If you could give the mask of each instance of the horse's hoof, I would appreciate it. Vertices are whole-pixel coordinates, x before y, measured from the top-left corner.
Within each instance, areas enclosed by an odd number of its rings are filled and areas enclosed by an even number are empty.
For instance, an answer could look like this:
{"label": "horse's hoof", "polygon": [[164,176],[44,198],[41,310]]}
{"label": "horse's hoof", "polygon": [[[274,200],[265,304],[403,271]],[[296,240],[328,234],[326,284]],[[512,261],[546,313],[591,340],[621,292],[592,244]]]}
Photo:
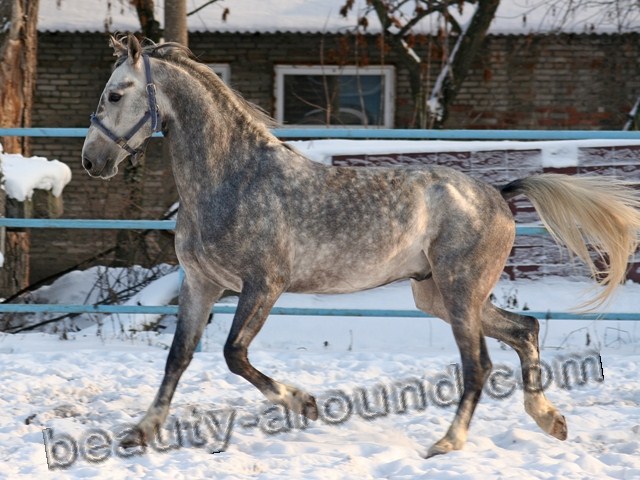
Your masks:
{"label": "horse's hoof", "polygon": [[555,408],[551,408],[543,414],[533,417],[536,422],[541,429],[548,434],[562,441],[566,440],[568,435],[568,429],[565,417],[558,412]]}
{"label": "horse's hoof", "polygon": [[453,450],[452,445],[448,442],[444,442],[441,440],[432,446],[428,451],[425,457],[427,459],[439,455],[445,454]]}
{"label": "horse's hoof", "polygon": [[303,391],[291,386],[280,384],[278,391],[275,393],[271,393],[267,394],[267,398],[272,402],[276,404],[280,404],[286,407],[296,413],[304,416],[311,420],[317,420],[318,416],[318,408],[315,398],[311,395]]}
{"label": "horse's hoof", "polygon": [[296,390],[294,395],[290,399],[286,406],[296,413],[314,421],[318,419],[318,407],[315,398],[311,395],[305,392],[298,390]]}
{"label": "horse's hoof", "polygon": [[120,441],[120,446],[125,449],[134,448],[147,445],[146,436],[140,427],[136,427],[129,430]]}
{"label": "horse's hoof", "polygon": [[459,450],[463,448],[465,441],[460,439],[454,440],[450,440],[449,436],[445,436],[433,445],[428,451],[425,457],[427,459],[437,455],[447,454],[453,450]]}
{"label": "horse's hoof", "polygon": [[563,441],[567,439],[568,435],[568,429],[565,417],[559,414],[557,414],[554,419],[552,423],[548,432],[552,436]]}
{"label": "horse's hoof", "polygon": [[318,409],[316,401],[313,396],[309,395],[309,396],[303,406],[301,414],[307,418],[314,421],[318,419]]}
{"label": "horse's hoof", "polygon": [[567,423],[565,417],[559,413],[559,411],[543,397],[537,397],[527,398],[525,395],[525,410],[535,421],[538,426],[546,433],[558,439],[563,441],[567,439],[568,433]]}

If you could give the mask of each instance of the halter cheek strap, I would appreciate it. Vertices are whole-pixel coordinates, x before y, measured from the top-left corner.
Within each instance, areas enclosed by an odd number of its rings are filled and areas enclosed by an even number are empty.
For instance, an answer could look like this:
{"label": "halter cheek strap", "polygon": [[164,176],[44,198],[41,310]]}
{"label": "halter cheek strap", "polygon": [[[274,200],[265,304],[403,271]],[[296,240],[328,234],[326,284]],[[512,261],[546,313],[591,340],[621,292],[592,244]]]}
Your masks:
{"label": "halter cheek strap", "polygon": [[149,108],[138,122],[123,136],[118,136],[101,121],[94,112],[90,115],[91,124],[95,126],[106,136],[131,155],[132,165],[136,165],[140,156],[144,153],[150,136],[146,138],[138,148],[132,148],[128,143],[131,139],[144,125],[147,121],[151,122],[152,133],[159,131],[159,112],[157,102],[156,88],[152,81],[149,55],[143,54],[143,59],[147,84],[146,89],[148,104]]}

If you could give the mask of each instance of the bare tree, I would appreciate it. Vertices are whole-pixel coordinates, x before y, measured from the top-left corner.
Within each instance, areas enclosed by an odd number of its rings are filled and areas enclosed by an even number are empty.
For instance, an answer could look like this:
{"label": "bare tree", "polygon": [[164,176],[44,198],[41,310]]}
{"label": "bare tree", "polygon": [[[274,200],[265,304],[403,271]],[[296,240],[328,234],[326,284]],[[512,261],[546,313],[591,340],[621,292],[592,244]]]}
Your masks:
{"label": "bare tree", "polygon": [[[37,47],[37,19],[39,0],[0,0],[0,126],[7,127],[26,127],[31,126],[31,113],[35,78]],[[16,137],[6,137],[1,140],[6,152],[30,154],[27,140]]]}
{"label": "bare tree", "polygon": [[[166,41],[175,41],[184,45],[188,45],[188,36],[186,18],[215,3],[223,1],[224,0],[209,0],[198,6],[191,11],[187,12],[185,0],[165,0],[165,12],[164,16],[165,30],[161,29],[159,21],[156,19],[154,11],[154,0],[128,0],[131,5],[136,9],[140,23],[142,36],[154,41],[159,42],[164,37]],[[230,12],[228,8],[224,8],[221,18],[225,21]]]}
{"label": "bare tree", "polygon": [[[162,36],[162,32],[159,21],[155,18],[154,7],[154,0],[129,0],[131,5],[135,7],[140,22],[142,34],[145,37],[155,42],[159,42]],[[166,3],[171,3],[170,1]]]}
{"label": "bare tree", "polygon": [[[219,2],[223,2],[225,0],[209,0],[197,7],[187,13],[187,17],[195,14],[207,7],[211,5]],[[230,11],[228,7],[225,7],[222,12],[221,19],[225,22],[230,14]]]}
{"label": "bare tree", "polygon": [[[480,50],[490,24],[501,0],[412,0],[368,0],[366,8],[358,20],[358,29],[365,31],[369,26],[368,15],[374,14],[381,24],[383,42],[394,51],[403,67],[408,71],[411,91],[415,106],[414,126],[420,128],[440,128],[445,122],[448,115],[448,109],[460,89],[474,59]],[[414,47],[416,27],[428,18],[436,18],[439,27],[437,36],[442,42],[443,54],[439,76],[433,82],[429,76],[431,64],[430,48],[421,55]],[[453,12],[454,8],[460,13],[467,8],[476,8],[467,26],[459,25]],[[347,0],[340,13],[345,17],[354,7],[354,0]],[[449,50],[450,38],[456,39]]]}
{"label": "bare tree", "polygon": [[[31,127],[31,115],[36,67],[37,39],[37,19],[39,0],[0,0],[0,127]],[[27,231],[14,229],[0,232],[0,250],[4,257],[4,265],[0,270],[0,291],[5,294],[15,291],[27,285],[29,278],[29,235]],[[29,141],[18,137],[3,137],[1,141],[4,151],[14,153],[30,154]],[[4,190],[0,190],[0,215],[5,215],[6,203]],[[23,216],[18,204],[10,202],[19,211],[11,211],[11,216]],[[0,183],[4,179],[0,170]]]}

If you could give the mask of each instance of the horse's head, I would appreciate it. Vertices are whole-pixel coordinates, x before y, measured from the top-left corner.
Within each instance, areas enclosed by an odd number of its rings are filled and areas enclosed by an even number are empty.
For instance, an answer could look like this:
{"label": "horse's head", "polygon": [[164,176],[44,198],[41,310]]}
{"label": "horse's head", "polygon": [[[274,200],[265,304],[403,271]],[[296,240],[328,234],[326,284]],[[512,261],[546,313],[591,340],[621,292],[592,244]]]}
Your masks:
{"label": "horse's head", "polygon": [[151,78],[150,59],[144,54],[139,41],[131,34],[125,44],[111,36],[111,44],[118,59],[116,66],[101,96],[96,113],[91,115],[91,124],[85,140],[82,152],[82,164],[90,175],[106,179],[115,175],[121,162],[131,155],[134,164],[144,151],[147,141],[155,131],[159,130],[159,116],[157,107],[155,87]]}

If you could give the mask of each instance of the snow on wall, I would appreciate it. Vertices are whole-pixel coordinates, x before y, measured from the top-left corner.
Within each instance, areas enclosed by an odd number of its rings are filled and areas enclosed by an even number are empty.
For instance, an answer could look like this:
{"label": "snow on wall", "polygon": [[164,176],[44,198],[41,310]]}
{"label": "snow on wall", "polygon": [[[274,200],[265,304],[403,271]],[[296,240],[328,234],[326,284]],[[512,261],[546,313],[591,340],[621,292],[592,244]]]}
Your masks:
{"label": "snow on wall", "polygon": [[[640,141],[630,140],[575,140],[553,141],[452,141],[430,140],[426,141],[406,140],[312,140],[308,141],[290,141],[289,143],[310,159],[325,164],[345,165],[349,164],[336,160],[354,157],[375,156],[376,160],[372,162],[379,166],[386,163],[379,158],[385,155],[457,152],[528,151],[533,149],[539,152],[540,160],[543,167],[548,168],[555,168],[574,167],[578,166],[581,151],[587,149],[625,147],[640,147]],[[389,164],[395,164],[404,163],[389,159]]]}
{"label": "snow on wall", "polygon": [[67,165],[57,160],[51,160],[41,157],[24,157],[19,154],[12,154],[4,153],[0,144],[0,168],[4,175],[4,181],[2,186],[8,197],[22,202],[31,199],[35,189],[50,190],[56,197],[60,196],[64,188],[71,179],[71,170]]}

